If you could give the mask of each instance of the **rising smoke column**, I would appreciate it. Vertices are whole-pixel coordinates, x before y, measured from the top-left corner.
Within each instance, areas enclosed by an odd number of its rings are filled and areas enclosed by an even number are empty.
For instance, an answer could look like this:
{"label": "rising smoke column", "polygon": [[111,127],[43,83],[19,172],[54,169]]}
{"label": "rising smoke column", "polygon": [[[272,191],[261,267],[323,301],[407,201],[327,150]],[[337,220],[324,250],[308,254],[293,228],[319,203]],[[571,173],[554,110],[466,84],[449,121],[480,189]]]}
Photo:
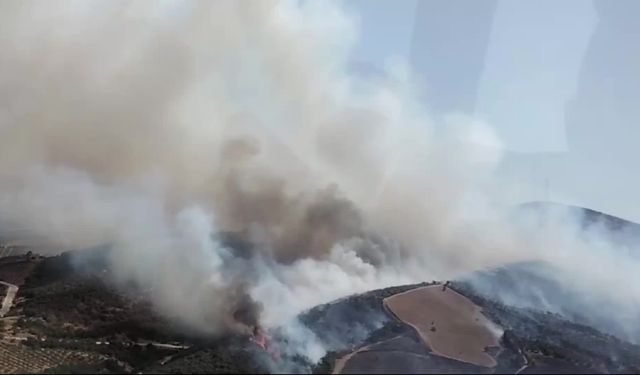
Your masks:
{"label": "rising smoke column", "polygon": [[[262,2],[244,6],[231,2],[101,2],[84,3],[69,1],[54,6],[25,2],[3,3],[2,93],[6,103],[1,125],[2,216],[9,222],[34,230],[67,249],[107,242],[115,245],[113,261],[118,278],[151,286],[160,311],[212,332],[231,326],[235,302],[243,306],[246,293],[262,301],[265,323],[278,324],[278,317],[291,317],[304,308],[356,291],[412,279],[398,270],[405,258],[417,256],[424,229],[397,222],[401,217],[417,223],[435,220],[428,205],[450,206],[466,188],[453,183],[443,189],[428,181],[449,177],[449,167],[438,166],[442,151],[431,139],[429,121],[421,117],[407,85],[371,88],[356,95],[353,79],[344,73],[348,52],[356,34],[352,23],[336,4]],[[255,254],[245,261],[210,237],[217,232],[237,233],[255,244]],[[469,155],[451,158],[453,167],[463,168]],[[455,170],[450,177],[463,177]]]}

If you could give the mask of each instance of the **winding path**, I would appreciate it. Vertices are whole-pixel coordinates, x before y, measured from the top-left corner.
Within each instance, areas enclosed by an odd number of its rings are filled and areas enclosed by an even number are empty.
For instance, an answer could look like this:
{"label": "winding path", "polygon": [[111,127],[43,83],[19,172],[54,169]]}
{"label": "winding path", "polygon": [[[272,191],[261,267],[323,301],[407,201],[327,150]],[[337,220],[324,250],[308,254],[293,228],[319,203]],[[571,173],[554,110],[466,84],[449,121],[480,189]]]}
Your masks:
{"label": "winding path", "polygon": [[4,296],[0,310],[0,318],[5,316],[9,311],[13,303],[15,297],[19,288],[16,285],[1,281],[0,280],[0,284],[4,285],[8,288],[5,296]]}
{"label": "winding path", "polygon": [[376,344],[374,343],[375,344],[368,345],[354,351],[338,359],[335,364],[333,369],[332,374],[341,374],[341,373],[343,369],[351,358],[357,354],[367,350],[372,346]]}

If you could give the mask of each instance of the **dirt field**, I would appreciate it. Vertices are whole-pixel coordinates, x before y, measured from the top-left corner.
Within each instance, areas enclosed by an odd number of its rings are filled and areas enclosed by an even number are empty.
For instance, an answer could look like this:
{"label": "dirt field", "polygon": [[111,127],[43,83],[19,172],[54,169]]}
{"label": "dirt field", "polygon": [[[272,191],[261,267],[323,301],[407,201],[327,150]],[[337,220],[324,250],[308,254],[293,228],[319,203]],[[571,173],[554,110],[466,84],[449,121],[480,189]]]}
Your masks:
{"label": "dirt field", "polygon": [[495,359],[484,350],[488,347],[499,347],[499,336],[490,328],[492,324],[487,318],[483,316],[479,307],[460,294],[448,288],[443,291],[443,287],[439,285],[418,288],[386,298],[384,303],[388,310],[399,319],[415,328],[421,337],[434,353],[453,359],[484,367],[494,367],[496,363]]}

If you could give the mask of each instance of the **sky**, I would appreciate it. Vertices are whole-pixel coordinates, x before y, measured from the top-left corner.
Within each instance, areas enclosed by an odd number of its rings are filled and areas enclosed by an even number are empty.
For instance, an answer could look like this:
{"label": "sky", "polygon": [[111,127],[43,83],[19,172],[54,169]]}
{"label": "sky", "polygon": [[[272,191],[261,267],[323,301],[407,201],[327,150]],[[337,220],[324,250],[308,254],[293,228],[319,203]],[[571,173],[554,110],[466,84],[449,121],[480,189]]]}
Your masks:
{"label": "sky", "polygon": [[424,105],[435,116],[462,112],[485,121],[493,127],[506,150],[501,172],[522,186],[513,198],[518,201],[544,199],[585,206],[640,222],[640,205],[634,205],[640,181],[635,172],[636,161],[640,161],[640,127],[635,123],[640,116],[640,24],[634,21],[640,14],[640,2],[632,0],[565,0],[560,2],[552,0],[491,0],[479,1],[457,0],[350,0],[344,5],[359,20],[360,34],[352,59],[356,71],[381,71],[389,62],[403,60],[410,66]]}

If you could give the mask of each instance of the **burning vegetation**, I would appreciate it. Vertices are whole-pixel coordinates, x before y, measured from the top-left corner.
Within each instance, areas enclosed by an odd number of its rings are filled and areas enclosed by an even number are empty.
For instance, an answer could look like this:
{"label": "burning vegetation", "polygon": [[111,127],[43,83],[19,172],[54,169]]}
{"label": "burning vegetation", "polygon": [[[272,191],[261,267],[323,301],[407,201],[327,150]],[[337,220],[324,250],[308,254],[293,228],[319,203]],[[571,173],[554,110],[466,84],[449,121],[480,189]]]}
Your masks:
{"label": "burning vegetation", "polygon": [[[462,292],[509,333],[496,353],[477,353],[486,340],[473,340],[474,354],[441,356],[459,350],[441,329],[423,331],[427,337],[445,335],[445,350],[434,343],[429,347],[384,308],[383,299],[412,288],[424,279],[454,279],[480,269],[489,269],[531,259],[552,264],[561,271],[547,277],[563,285],[575,285],[582,302],[567,306],[558,298],[557,310],[579,306],[582,314],[596,317],[606,305],[622,328],[639,328],[640,282],[638,259],[600,237],[598,231],[580,232],[586,224],[558,213],[544,224],[520,213],[515,221],[504,208],[505,187],[493,175],[502,147],[489,124],[463,116],[435,117],[425,114],[414,92],[411,75],[403,69],[389,69],[390,80],[371,80],[350,74],[349,54],[357,34],[356,24],[338,2],[259,1],[102,2],[98,5],[26,1],[0,2],[0,95],[4,109],[0,114],[0,224],[23,229],[41,238],[42,260],[0,263],[5,284],[3,327],[14,348],[62,349],[103,361],[123,372],[305,372],[349,352],[358,352],[341,369],[356,371],[376,356],[374,349],[401,347],[388,363],[411,364],[410,370],[476,370],[484,364],[491,371],[514,371],[533,361],[527,353],[536,349],[544,359],[559,359],[590,368],[623,371],[637,368],[637,347],[574,322],[489,301],[475,302],[472,291]],[[454,283],[432,288],[448,296],[456,292]],[[602,357],[600,347],[615,351],[615,359]],[[602,285],[622,285],[626,287],[610,294]],[[573,341],[560,345],[567,334]]]}

